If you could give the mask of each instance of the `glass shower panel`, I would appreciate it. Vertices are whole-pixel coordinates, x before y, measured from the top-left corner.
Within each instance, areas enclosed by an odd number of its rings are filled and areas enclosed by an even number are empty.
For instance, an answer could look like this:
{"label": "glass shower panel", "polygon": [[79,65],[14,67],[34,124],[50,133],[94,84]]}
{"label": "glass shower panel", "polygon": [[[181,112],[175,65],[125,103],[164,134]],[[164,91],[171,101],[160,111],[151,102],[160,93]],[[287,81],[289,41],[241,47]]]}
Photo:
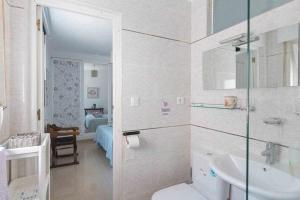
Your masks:
{"label": "glass shower panel", "polygon": [[[245,9],[240,9],[242,8],[246,8],[247,6],[247,0],[225,0],[227,1],[221,0],[211,0],[212,2],[212,15],[213,23],[212,32],[215,33],[219,32],[226,29],[231,26],[235,25],[244,21],[247,20],[247,12],[245,12]],[[286,3],[293,1],[294,0],[251,0],[251,3],[256,5],[251,10],[251,17],[257,16],[263,13],[278,7]]]}
{"label": "glass shower panel", "polygon": [[[248,77],[249,82],[247,91],[248,97],[249,107],[256,108],[249,111],[247,142],[246,148],[248,153],[246,166],[248,166],[247,174],[247,200],[300,200],[300,97],[299,76],[300,72],[299,63],[300,53],[299,49],[300,23],[300,0],[287,1],[274,9],[255,15],[260,6],[258,2],[249,0],[249,27],[248,34],[248,60],[249,64]],[[272,7],[275,1],[265,1],[267,7]]]}

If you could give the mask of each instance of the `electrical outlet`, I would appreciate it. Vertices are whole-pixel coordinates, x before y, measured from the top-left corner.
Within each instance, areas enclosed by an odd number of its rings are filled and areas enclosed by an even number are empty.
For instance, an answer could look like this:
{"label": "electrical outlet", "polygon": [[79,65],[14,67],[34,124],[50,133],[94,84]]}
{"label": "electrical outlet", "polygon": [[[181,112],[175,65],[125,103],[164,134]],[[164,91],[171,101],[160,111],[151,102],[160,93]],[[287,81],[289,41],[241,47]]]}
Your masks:
{"label": "electrical outlet", "polygon": [[177,97],[177,105],[181,105],[185,104],[185,98],[183,97]]}

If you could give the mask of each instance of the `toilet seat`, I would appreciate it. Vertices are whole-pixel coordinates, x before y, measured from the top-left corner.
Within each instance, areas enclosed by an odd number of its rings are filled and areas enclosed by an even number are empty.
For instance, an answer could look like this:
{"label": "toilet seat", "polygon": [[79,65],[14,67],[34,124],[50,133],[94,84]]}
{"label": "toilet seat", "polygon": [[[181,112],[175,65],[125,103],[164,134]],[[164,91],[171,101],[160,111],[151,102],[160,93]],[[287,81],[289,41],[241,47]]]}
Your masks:
{"label": "toilet seat", "polygon": [[152,200],[208,200],[204,197],[193,188],[189,185],[184,183],[183,184],[175,185],[161,190],[157,192],[152,196]]}

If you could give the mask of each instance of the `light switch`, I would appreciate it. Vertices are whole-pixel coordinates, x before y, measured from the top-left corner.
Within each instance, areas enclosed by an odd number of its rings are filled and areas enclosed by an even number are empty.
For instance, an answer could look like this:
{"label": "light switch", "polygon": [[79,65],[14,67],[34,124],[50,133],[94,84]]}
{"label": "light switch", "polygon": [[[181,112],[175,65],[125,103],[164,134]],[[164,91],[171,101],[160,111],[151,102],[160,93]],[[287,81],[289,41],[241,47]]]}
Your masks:
{"label": "light switch", "polygon": [[140,104],[140,98],[136,96],[132,96],[130,100],[130,104],[132,107],[137,106],[141,105]]}
{"label": "light switch", "polygon": [[178,105],[182,105],[185,104],[185,98],[183,97],[177,97],[177,103]]}

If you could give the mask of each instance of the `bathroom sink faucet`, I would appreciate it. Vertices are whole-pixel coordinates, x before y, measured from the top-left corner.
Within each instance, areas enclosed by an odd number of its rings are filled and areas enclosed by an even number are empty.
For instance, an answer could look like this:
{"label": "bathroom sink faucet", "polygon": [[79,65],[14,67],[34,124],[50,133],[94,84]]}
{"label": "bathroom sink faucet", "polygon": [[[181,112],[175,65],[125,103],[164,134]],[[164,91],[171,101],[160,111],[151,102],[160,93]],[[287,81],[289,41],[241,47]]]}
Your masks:
{"label": "bathroom sink faucet", "polygon": [[261,154],[262,156],[266,156],[266,163],[271,165],[272,164],[273,164],[279,161],[280,147],[280,146],[281,145],[270,142],[267,142],[266,144],[266,148]]}

